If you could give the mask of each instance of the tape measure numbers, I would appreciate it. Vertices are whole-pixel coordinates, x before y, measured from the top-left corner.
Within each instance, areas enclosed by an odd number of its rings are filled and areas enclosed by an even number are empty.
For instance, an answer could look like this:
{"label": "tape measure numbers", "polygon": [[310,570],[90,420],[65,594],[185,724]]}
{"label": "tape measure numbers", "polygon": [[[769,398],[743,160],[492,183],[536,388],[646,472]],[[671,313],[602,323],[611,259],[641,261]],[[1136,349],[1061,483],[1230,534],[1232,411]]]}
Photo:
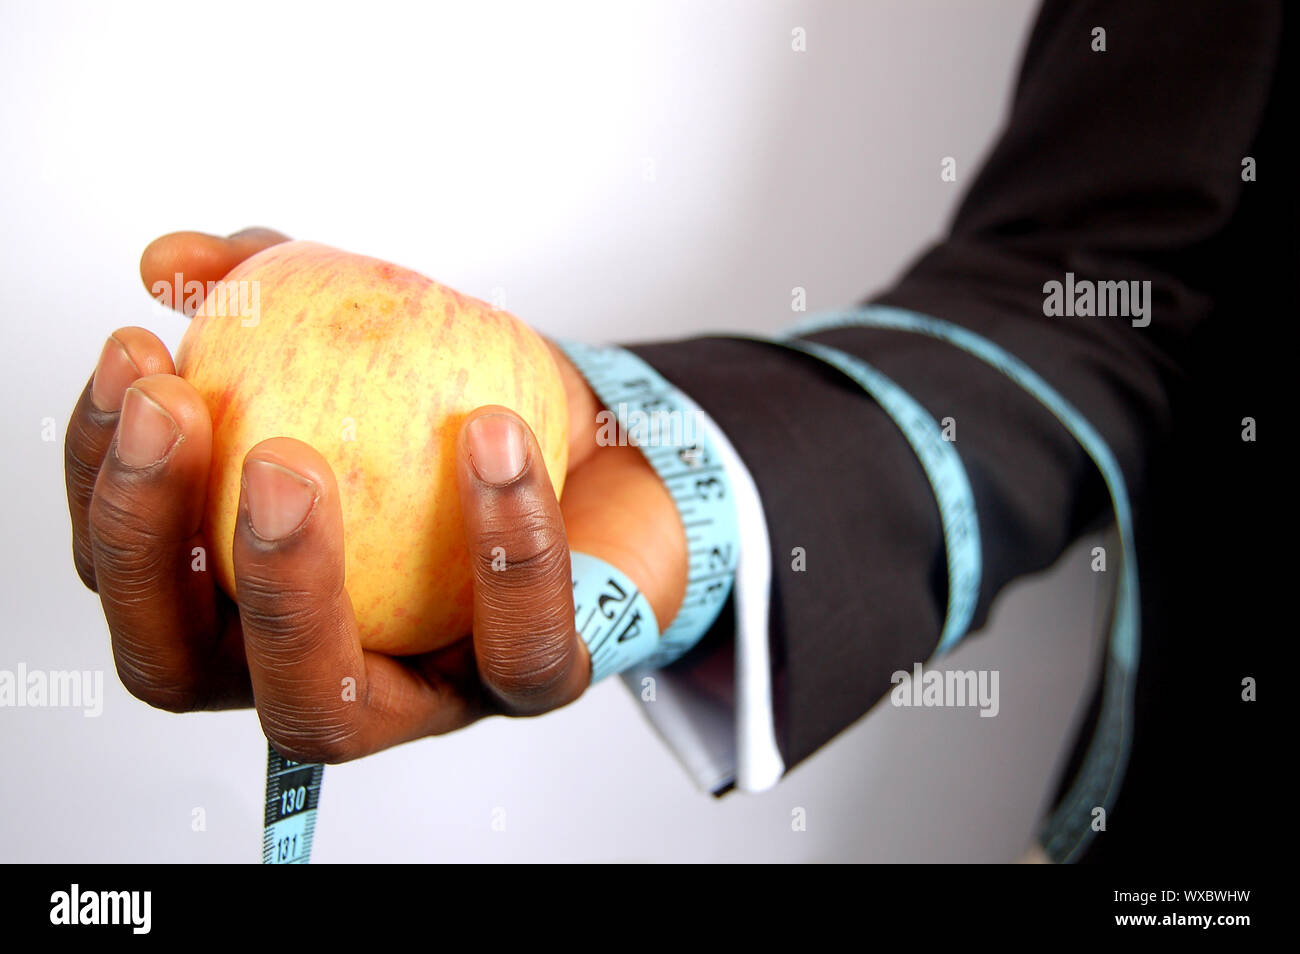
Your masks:
{"label": "tape measure numbers", "polygon": [[617,568],[596,557],[575,551],[570,554],[576,629],[588,648],[591,658],[593,684],[606,676],[622,671],[650,657],[657,651],[661,634],[652,608],[633,582]]}
{"label": "tape measure numbers", "polygon": [[667,665],[691,649],[713,624],[731,592],[739,556],[736,508],[727,474],[708,434],[705,416],[698,406],[639,357],[617,346],[602,347],[570,342],[557,342],[616,420],[624,437],[638,447],[667,487],[686,532],[689,554],[688,584],[680,610],[648,656],[634,662],[652,668]]}
{"label": "tape measure numbers", "polygon": [[310,858],[324,769],[322,764],[294,762],[286,759],[268,744],[265,811],[263,839],[263,864],[306,864]]}

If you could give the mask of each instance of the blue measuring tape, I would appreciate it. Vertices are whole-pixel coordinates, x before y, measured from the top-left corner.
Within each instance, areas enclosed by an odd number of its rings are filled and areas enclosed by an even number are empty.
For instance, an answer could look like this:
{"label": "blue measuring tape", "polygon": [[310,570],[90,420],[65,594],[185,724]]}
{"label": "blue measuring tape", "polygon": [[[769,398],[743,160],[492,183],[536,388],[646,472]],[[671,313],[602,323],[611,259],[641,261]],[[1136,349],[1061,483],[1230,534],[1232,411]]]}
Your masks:
{"label": "blue measuring tape", "polygon": [[591,659],[591,684],[651,657],[658,649],[661,634],[652,608],[631,579],[609,563],[594,556],[574,551],[570,554],[576,629],[588,648]]}
{"label": "blue measuring tape", "polygon": [[940,426],[924,408],[893,381],[866,362],[832,348],[791,338],[777,339],[737,336],[805,353],[835,368],[865,389],[892,418],[914,450],[931,485],[939,509],[944,537],[949,586],[947,612],[936,653],[946,652],[955,647],[966,633],[978,602],[982,567],[982,554],[974,496],[965,469],[953,444],[943,438]]}
{"label": "blue measuring tape", "polygon": [[[638,665],[654,668],[667,665],[692,648],[713,624],[731,592],[739,556],[737,517],[729,479],[710,438],[706,418],[700,408],[639,357],[619,347],[557,342],[620,426],[616,432],[639,448],[668,489],[686,532],[689,554],[688,585],[679,613],[657,640],[643,639],[596,669],[597,651],[608,652],[609,639],[599,640],[606,630],[598,629],[590,640],[582,629],[584,618],[580,611],[576,621],[593,654],[593,680]],[[603,572],[598,567],[590,577],[579,578],[575,563],[575,601],[598,602]],[[589,562],[595,558],[574,554]]]}
{"label": "blue measuring tape", "polygon": [[304,864],[309,861],[323,776],[324,766],[320,764],[296,762],[286,759],[268,744],[268,757],[266,775],[266,795],[263,840],[263,864]]}
{"label": "blue measuring tape", "polygon": [[1101,472],[1110,496],[1122,547],[1122,568],[1117,587],[1098,724],[1071,787],[1039,831],[1044,849],[1054,861],[1075,861],[1095,836],[1094,811],[1102,807],[1109,816],[1127,765],[1131,744],[1138,657],[1140,646],[1140,607],[1137,566],[1131,507],[1123,474],[1106,441],[1076,409],[1027,365],[986,339],[962,327],[920,314],[883,305],[813,317],[795,328],[793,335],[807,335],[836,328],[866,326],[926,334],[962,349],[1001,371],[1051,411],[1083,448]]}
{"label": "blue measuring tape", "polygon": [[[638,447],[667,486],[686,531],[690,557],[688,583],[681,609],[663,633],[647,600],[628,576],[601,558],[575,551],[570,554],[576,629],[587,645],[592,664],[591,683],[633,667],[657,668],[669,664],[694,647],[713,624],[732,590],[739,553],[736,509],[728,477],[708,433],[705,415],[694,403],[636,355],[615,346],[599,347],[576,343],[559,343],[612,415],[608,433]],[[290,761],[268,746],[263,844],[264,864],[307,863],[310,857],[325,766]]]}

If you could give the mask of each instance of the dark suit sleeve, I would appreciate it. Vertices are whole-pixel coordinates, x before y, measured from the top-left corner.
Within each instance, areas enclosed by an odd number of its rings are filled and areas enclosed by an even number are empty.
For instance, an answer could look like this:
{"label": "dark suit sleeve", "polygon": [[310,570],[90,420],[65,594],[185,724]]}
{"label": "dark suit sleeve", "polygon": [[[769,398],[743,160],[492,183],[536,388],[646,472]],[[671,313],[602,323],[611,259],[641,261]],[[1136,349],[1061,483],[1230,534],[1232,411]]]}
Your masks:
{"label": "dark suit sleeve", "polygon": [[[1154,455],[1169,435],[1179,392],[1186,389],[1197,336],[1232,282],[1224,249],[1243,200],[1242,161],[1257,145],[1278,75],[1282,12],[1280,3],[1048,2],[1033,28],[1007,127],[960,206],[950,234],[873,301],[912,309],[970,328],[1024,361],[1088,418],[1116,455],[1140,514]],[[891,673],[929,658],[938,640],[948,595],[941,528],[927,479],[897,427],[860,389],[809,358],[750,341],[700,338],[632,348],[695,399],[722,426],[754,476],[769,524],[774,564],[772,630],[778,741],[788,766],[807,756],[888,693]],[[853,328],[818,334],[813,339],[861,357],[895,380],[934,415],[956,420],[957,448],[973,484],[984,549],[984,575],[974,627],[983,623],[993,598],[1010,580],[1050,565],[1074,539],[1110,513],[1104,486],[1089,458],[1051,414],[997,371],[946,343],[906,332]],[[1044,284],[1070,273],[1094,281],[1151,281],[1151,324],[1143,329],[1117,318],[1054,318],[1043,315]],[[791,550],[806,550],[807,571],[792,570]],[[1105,29],[1106,52],[1092,50],[1097,27]]]}

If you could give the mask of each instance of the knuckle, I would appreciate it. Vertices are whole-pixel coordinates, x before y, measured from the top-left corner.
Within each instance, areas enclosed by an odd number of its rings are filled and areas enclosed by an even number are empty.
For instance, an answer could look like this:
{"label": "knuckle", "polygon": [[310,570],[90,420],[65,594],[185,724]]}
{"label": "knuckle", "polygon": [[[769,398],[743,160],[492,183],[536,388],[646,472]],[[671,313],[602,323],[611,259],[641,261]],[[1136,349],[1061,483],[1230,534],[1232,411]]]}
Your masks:
{"label": "knuckle", "polygon": [[175,713],[189,712],[197,708],[200,700],[194,687],[178,684],[155,666],[151,666],[142,656],[119,648],[117,654],[117,670],[119,679],[130,695],[152,707]]}
{"label": "knuckle", "polygon": [[551,518],[540,513],[522,517],[515,524],[484,527],[475,554],[475,572],[479,579],[506,588],[515,588],[536,585],[540,577],[549,583],[551,576],[563,577],[567,561],[567,540]]}
{"label": "knuckle", "polygon": [[546,711],[559,703],[571,681],[572,668],[577,657],[566,537],[557,528],[554,520],[539,509],[512,520],[485,526],[475,558],[477,614],[476,651],[481,682],[514,714],[523,715]]}
{"label": "knuckle", "polygon": [[559,656],[540,661],[535,660],[529,668],[513,668],[501,666],[486,666],[483,675],[484,682],[505,703],[510,714],[517,715],[531,715],[550,710],[557,705],[570,680],[571,659],[566,656]]}
{"label": "knuckle", "polygon": [[90,542],[77,533],[73,545],[73,556],[75,569],[83,585],[93,592],[98,592],[98,587],[93,558],[90,547]]}
{"label": "knuckle", "polygon": [[341,622],[339,601],[326,598],[320,594],[261,573],[246,573],[236,578],[237,601],[246,632],[258,641],[258,647],[269,666],[288,666],[299,661],[322,643],[328,633],[336,631]]}
{"label": "knuckle", "polygon": [[304,676],[304,662],[317,657],[344,624],[342,603],[262,572],[244,573],[236,581],[237,598],[247,648],[264,681],[256,704],[265,734],[278,751],[289,759],[313,763],[339,763],[365,755],[360,745],[356,702],[343,701],[334,684],[318,686]]}
{"label": "knuckle", "polygon": [[97,576],[106,576],[118,580],[151,580],[157,578],[167,557],[166,539],[148,517],[136,513],[129,506],[124,496],[115,492],[97,492],[91,502],[89,523],[94,564]]}
{"label": "knuckle", "polygon": [[166,558],[160,549],[149,546],[133,546],[120,542],[112,542],[98,537],[94,543],[94,579],[102,597],[120,607],[136,606],[156,597],[156,583],[167,575]]}
{"label": "knuckle", "polygon": [[311,713],[309,722],[303,720],[304,713],[297,707],[288,708],[258,706],[264,733],[275,749],[287,758],[298,762],[332,764],[350,761],[364,754],[359,744],[359,734],[348,719],[323,717],[318,713]]}
{"label": "knuckle", "polygon": [[70,497],[75,502],[84,505],[89,502],[95,486],[101,463],[100,459],[90,460],[85,456],[86,441],[70,431],[67,436],[64,449],[64,464],[65,478]]}
{"label": "knuckle", "polygon": [[572,669],[578,659],[571,607],[566,612],[546,611],[539,616],[535,609],[524,608],[508,622],[498,622],[495,632],[481,634],[478,640],[480,678],[497,696],[522,713],[542,711],[555,705],[570,684]]}

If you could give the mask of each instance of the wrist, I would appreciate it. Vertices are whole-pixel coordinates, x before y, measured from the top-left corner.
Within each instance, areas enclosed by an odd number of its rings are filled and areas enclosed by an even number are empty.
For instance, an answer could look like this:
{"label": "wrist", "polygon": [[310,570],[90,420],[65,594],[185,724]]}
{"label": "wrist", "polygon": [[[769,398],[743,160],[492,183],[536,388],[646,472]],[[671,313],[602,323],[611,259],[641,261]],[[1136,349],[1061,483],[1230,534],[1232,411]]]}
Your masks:
{"label": "wrist", "polygon": [[583,467],[571,474],[561,506],[570,548],[603,559],[625,573],[647,598],[662,632],[672,623],[683,602],[689,569],[688,541],[675,505],[661,479],[636,447],[597,447]]}

